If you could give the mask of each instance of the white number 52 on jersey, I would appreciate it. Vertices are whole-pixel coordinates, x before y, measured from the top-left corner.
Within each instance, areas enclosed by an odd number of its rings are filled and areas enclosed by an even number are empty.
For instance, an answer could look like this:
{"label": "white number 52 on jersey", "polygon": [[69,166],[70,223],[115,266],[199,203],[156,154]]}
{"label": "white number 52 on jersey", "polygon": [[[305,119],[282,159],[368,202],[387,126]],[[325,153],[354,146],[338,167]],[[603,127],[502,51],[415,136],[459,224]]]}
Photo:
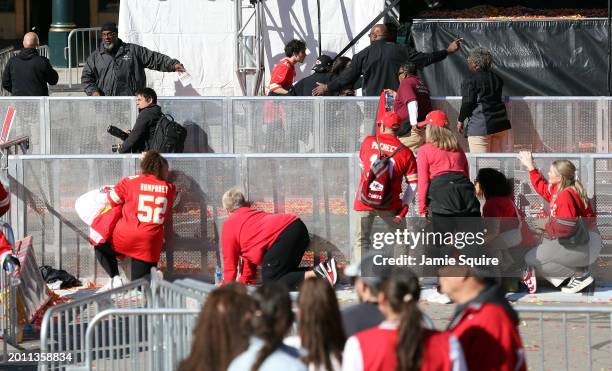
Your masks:
{"label": "white number 52 on jersey", "polygon": [[144,195],[139,195],[138,210],[138,221],[145,223],[164,224],[165,214],[167,206],[167,198],[162,196],[155,197],[154,195]]}

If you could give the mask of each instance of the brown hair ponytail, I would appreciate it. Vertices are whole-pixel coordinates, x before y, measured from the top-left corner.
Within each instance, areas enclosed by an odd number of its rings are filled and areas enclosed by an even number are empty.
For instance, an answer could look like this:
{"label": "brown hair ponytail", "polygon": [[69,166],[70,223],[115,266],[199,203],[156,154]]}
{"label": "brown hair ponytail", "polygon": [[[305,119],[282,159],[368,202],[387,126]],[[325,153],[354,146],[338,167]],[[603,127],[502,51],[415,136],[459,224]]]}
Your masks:
{"label": "brown hair ponytail", "polygon": [[397,371],[416,371],[420,369],[422,354],[423,333],[422,318],[422,314],[418,306],[418,302],[420,295],[420,288],[417,276],[410,269],[399,269],[393,271],[390,276],[383,285],[381,290],[386,298],[393,312],[400,314],[400,323],[398,331],[398,338],[396,350],[397,360]]}
{"label": "brown hair ponytail", "polygon": [[263,363],[282,343],[284,338],[292,324],[294,319],[291,300],[287,287],[279,283],[272,282],[262,285],[253,295],[257,304],[257,309],[252,320],[253,332],[254,335],[264,341],[264,345],[258,353],[255,361],[250,371],[257,371]]}

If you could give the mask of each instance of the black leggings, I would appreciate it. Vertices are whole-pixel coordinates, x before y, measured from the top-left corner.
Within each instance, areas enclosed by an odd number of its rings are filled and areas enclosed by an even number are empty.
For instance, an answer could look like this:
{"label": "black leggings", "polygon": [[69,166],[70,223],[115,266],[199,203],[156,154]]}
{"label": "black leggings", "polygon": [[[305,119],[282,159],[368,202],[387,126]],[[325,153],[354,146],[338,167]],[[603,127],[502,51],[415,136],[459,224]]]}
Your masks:
{"label": "black leggings", "polygon": [[276,281],[284,283],[291,289],[295,289],[304,279],[305,269],[300,269],[299,265],[306,250],[309,244],[310,240],[307,228],[303,222],[298,219],[289,225],[279,236],[264,256],[262,266],[262,278],[263,282]]}
{"label": "black leggings", "polygon": [[[111,278],[119,275],[119,272],[117,259],[117,255],[108,242],[95,247],[95,255],[97,260],[106,272]],[[152,267],[156,267],[158,263],[153,263],[142,261],[131,257],[131,277],[127,277],[132,281],[141,278],[149,274]]]}

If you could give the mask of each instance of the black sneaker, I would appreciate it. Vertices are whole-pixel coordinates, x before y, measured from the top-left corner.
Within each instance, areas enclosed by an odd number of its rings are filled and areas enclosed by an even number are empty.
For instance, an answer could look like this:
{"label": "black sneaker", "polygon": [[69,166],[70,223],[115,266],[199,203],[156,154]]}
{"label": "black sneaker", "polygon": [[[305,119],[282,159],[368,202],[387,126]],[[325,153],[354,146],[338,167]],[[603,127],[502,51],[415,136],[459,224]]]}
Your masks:
{"label": "black sneaker", "polygon": [[581,291],[589,286],[594,282],[594,278],[588,273],[581,277],[572,277],[569,282],[566,286],[561,288],[562,293],[577,293]]}

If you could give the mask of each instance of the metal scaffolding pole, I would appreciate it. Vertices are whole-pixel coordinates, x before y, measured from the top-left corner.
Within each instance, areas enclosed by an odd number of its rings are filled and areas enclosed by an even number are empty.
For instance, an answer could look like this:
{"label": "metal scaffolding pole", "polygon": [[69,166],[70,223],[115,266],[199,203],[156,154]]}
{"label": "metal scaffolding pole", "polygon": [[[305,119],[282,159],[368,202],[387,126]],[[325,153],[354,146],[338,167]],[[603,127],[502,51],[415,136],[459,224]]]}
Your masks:
{"label": "metal scaffolding pole", "polygon": [[262,1],[258,0],[235,0],[236,34],[235,46],[236,50],[235,69],[243,95],[259,95],[262,85],[264,71],[263,18],[264,14]]}

